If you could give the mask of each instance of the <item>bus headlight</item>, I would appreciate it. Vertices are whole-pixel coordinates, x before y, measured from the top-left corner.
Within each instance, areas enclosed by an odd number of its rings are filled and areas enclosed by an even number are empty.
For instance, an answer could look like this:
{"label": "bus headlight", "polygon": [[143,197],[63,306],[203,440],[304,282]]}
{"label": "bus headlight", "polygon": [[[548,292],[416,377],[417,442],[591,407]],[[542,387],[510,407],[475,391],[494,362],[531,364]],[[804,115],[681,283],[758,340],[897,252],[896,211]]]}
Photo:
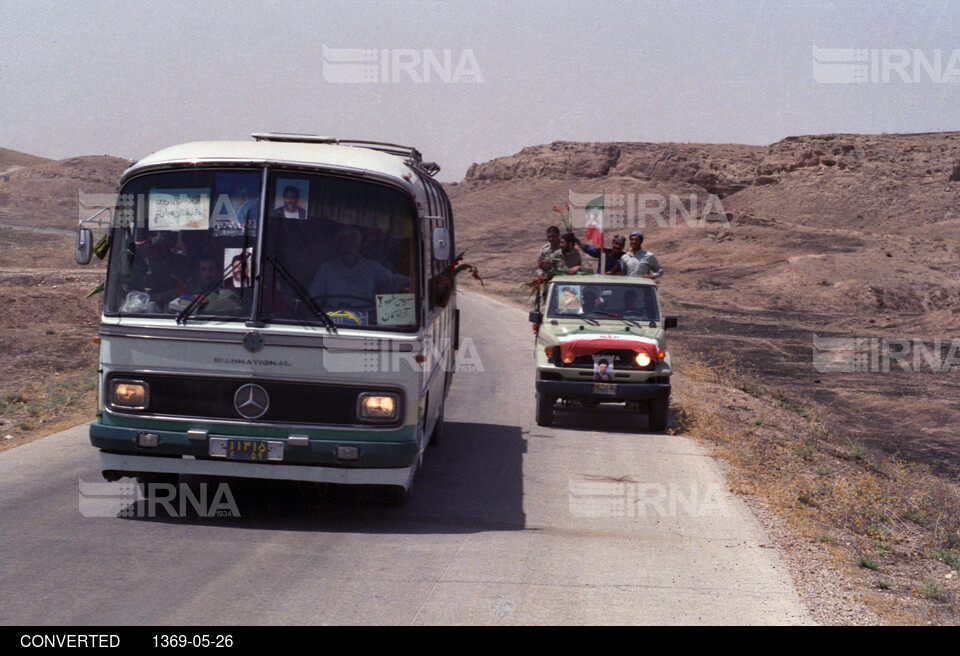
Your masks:
{"label": "bus headlight", "polygon": [[133,410],[145,410],[148,404],[149,394],[149,389],[146,383],[141,381],[119,380],[113,380],[111,388],[111,405],[118,408]]}
{"label": "bus headlight", "polygon": [[397,419],[399,411],[399,395],[391,393],[364,393],[360,395],[358,402],[358,415],[360,420],[379,422],[390,422]]}

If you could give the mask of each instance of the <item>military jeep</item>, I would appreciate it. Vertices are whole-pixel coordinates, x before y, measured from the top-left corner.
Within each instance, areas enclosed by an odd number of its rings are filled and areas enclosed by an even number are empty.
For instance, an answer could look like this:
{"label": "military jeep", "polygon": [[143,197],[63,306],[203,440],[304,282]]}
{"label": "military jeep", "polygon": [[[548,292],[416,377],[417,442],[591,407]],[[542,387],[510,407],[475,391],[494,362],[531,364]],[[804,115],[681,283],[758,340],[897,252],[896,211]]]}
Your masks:
{"label": "military jeep", "polygon": [[551,426],[558,403],[583,407],[595,407],[605,403],[624,404],[628,407],[647,414],[649,431],[663,431],[667,425],[672,370],[671,359],[664,342],[665,330],[677,326],[677,317],[663,317],[656,283],[648,278],[598,275],[556,275],[547,283],[539,308],[529,314],[536,331],[536,423],[541,426]]}

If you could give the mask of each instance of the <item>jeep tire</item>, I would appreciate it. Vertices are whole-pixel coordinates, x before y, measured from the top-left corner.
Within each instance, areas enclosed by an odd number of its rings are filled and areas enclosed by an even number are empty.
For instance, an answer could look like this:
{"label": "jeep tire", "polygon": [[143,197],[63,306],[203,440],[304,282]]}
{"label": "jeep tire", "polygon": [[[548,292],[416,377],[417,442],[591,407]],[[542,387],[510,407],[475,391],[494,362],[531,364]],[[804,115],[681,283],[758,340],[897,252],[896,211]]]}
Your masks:
{"label": "jeep tire", "polygon": [[665,430],[668,420],[669,397],[653,399],[648,401],[648,430],[652,432],[661,432]]}
{"label": "jeep tire", "polygon": [[536,397],[536,421],[537,425],[547,427],[552,425],[553,421],[554,407],[556,400],[554,397],[548,394],[537,392]]}

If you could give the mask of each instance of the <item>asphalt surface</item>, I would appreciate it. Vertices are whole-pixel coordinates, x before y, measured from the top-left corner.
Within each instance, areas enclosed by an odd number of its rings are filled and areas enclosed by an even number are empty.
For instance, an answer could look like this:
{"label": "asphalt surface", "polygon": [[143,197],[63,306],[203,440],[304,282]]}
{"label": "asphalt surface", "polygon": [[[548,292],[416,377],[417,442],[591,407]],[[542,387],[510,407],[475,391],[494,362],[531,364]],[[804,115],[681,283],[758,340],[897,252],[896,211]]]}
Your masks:
{"label": "asphalt surface", "polygon": [[86,424],[0,454],[0,624],[132,625],[421,624],[805,624],[811,621],[789,579],[785,565],[746,506],[729,492],[717,464],[691,439],[646,432],[645,416],[619,408],[557,410],[555,426],[543,429],[534,423],[533,339],[525,313],[476,294],[461,294],[462,334],[476,349],[475,371],[458,372],[449,397],[442,441],[428,449],[407,507],[388,508],[369,490],[329,488],[324,494],[289,484],[230,483],[229,494],[216,495],[217,480],[188,480],[194,498],[207,491],[207,502],[166,509],[122,502],[130,488],[90,488],[89,483],[102,483],[97,452],[89,444]]}

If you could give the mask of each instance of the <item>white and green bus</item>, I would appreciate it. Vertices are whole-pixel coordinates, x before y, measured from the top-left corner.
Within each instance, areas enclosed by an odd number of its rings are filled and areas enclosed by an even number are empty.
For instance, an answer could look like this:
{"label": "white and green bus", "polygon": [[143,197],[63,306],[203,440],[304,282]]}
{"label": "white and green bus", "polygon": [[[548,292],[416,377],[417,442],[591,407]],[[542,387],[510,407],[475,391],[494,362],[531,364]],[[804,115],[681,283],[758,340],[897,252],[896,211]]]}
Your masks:
{"label": "white and green bus", "polygon": [[439,169],[412,147],[302,135],[255,134],[253,141],[189,143],[162,150],[134,164],[123,175],[116,207],[109,211],[109,224],[96,249],[90,220],[80,221],[77,245],[77,262],[90,262],[92,249],[108,258],[100,327],[100,388],[97,418],[90,427],[91,443],[100,450],[104,478],[137,477],[140,482],[172,482],[182,474],[384,486],[404,499],[428,443],[439,436],[457,347],[458,317],[450,269],[454,236],[451,202],[434,176]]}

